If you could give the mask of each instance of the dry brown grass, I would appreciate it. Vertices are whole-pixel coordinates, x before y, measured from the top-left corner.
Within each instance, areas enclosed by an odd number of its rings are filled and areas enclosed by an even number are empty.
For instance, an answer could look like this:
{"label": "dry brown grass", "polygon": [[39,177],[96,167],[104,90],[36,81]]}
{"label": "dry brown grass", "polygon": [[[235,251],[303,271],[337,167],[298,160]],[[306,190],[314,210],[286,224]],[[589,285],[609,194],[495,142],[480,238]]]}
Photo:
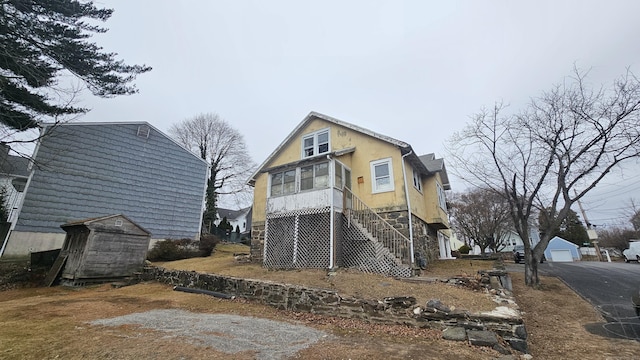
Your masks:
{"label": "dry brown grass", "polygon": [[[419,304],[425,305],[429,299],[438,299],[446,305],[475,312],[493,310],[497,305],[485,293],[437,282],[408,282],[378,275],[368,274],[346,269],[339,269],[335,275],[328,276],[326,270],[319,269],[291,270],[268,270],[259,265],[235,261],[233,253],[246,253],[250,250],[247,246],[236,244],[221,244],[216,248],[216,252],[210,257],[189,259],[163,263],[156,263],[155,265],[178,270],[189,270],[245,278],[265,280],[281,283],[300,285],[316,288],[333,290],[344,296],[351,296],[367,299],[379,299],[392,296],[415,296]],[[493,263],[489,261],[479,261],[437,261],[422,275],[428,277],[444,277],[458,275],[474,276],[478,270],[493,268]]]}
{"label": "dry brown grass", "polygon": [[589,333],[584,327],[588,324],[604,322],[604,320],[591,305],[566,286],[563,282],[553,277],[541,277],[542,288],[538,290],[525,286],[523,273],[511,273],[512,281],[517,302],[523,311],[523,316],[529,336],[528,340],[530,351],[538,359],[637,359],[640,355],[640,342],[631,340],[610,339]]}
{"label": "dry brown grass", "polygon": [[[298,353],[296,358],[305,359],[492,359],[500,356],[495,351],[462,343],[441,340],[440,331],[368,324],[357,321],[281,311],[265,306],[240,300],[223,300],[206,296],[172,291],[169,286],[150,283],[116,289],[108,285],[77,289],[62,288],[29,288],[0,291],[0,359],[86,359],[90,358],[115,359],[253,359],[252,353],[226,354],[211,348],[200,348],[180,339],[167,338],[156,332],[131,326],[106,328],[87,325],[88,321],[156,309],[182,309],[194,312],[244,315],[305,324],[331,333],[335,336]],[[591,334],[584,329],[585,325],[603,321],[593,307],[555,278],[542,278],[542,290],[535,290],[524,286],[523,274],[513,273],[512,277],[516,298],[522,310],[529,337],[529,347],[534,359],[633,359],[640,353],[640,342],[610,339]],[[382,296],[377,290],[396,295],[408,295],[407,291],[424,292],[424,297],[436,297],[461,307],[474,308],[472,297],[486,301],[486,295],[442,284],[420,284],[402,288],[408,283],[397,282],[387,278],[346,272],[339,273],[332,285],[323,271],[267,271],[256,265],[239,264],[232,258],[233,252],[246,252],[246,247],[236,248],[229,246],[220,248],[213,258],[193,259],[162,265],[193,270],[192,266],[198,269],[222,274],[255,278],[261,273],[270,280],[331,288],[375,298]],[[444,277],[476,273],[479,269],[492,267],[493,263],[482,261],[444,261],[433,264],[423,276]],[[372,283],[376,290],[361,287],[360,283]],[[443,290],[457,289],[454,294],[444,295]],[[388,289],[401,289],[396,292]]]}
{"label": "dry brown grass", "polygon": [[203,359],[254,359],[254,354],[250,352],[226,354],[209,347],[199,347],[184,339],[167,337],[166,334],[129,325],[112,328],[88,325],[89,321],[158,309],[181,309],[199,313],[219,313],[258,317],[307,325],[326,331],[334,336],[298,353],[295,358],[312,360],[329,359],[418,359],[424,358],[443,359],[493,359],[498,354],[490,349],[471,346],[467,344],[441,340],[439,331],[424,329],[415,329],[402,326],[374,325],[353,320],[324,317],[307,314],[298,314],[240,300],[224,300],[202,295],[172,291],[170,286],[153,283],[147,283],[118,289],[106,285],[77,289],[58,287],[53,288],[23,289],[8,290],[0,293],[0,345],[0,359],[7,359]]}

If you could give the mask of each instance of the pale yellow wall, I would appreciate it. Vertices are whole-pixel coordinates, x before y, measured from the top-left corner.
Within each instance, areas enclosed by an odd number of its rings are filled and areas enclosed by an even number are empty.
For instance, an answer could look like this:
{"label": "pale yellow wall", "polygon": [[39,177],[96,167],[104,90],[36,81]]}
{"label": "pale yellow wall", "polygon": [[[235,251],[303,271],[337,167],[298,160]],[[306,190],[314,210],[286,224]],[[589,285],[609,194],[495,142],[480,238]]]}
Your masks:
{"label": "pale yellow wall", "polygon": [[267,187],[268,183],[267,180],[268,174],[264,173],[261,173],[257,175],[254,187],[253,199],[252,218],[252,223],[264,222],[266,219],[266,205]]}
{"label": "pale yellow wall", "polygon": [[[352,189],[355,195],[361,199],[370,207],[379,210],[406,210],[406,201],[400,149],[396,146],[353,130],[319,119],[315,119],[280,150],[280,154],[264,167],[269,168],[302,160],[301,140],[304,135],[329,127],[331,151],[335,151],[355,147],[356,151],[335,158],[351,169],[352,175]],[[412,174],[413,168],[405,161],[406,173],[412,212],[416,216],[428,222],[435,218],[442,218],[448,225],[447,214],[439,208],[436,186],[436,181],[440,181],[439,174],[422,178],[423,192],[419,192],[413,185]],[[370,162],[391,157],[395,184],[393,191],[373,194]],[[268,178],[268,174],[262,173],[256,177],[254,193],[253,216],[253,222],[265,221],[266,215],[266,201]],[[357,181],[360,176],[363,182]]]}
{"label": "pale yellow wall", "polygon": [[425,180],[423,188],[425,192],[426,219],[428,222],[432,219],[438,218],[442,219],[447,226],[449,226],[448,214],[439,206],[437,187],[436,183],[442,184],[440,176],[437,172],[434,176],[429,177]]}
{"label": "pale yellow wall", "polygon": [[[314,119],[298,134],[291,141],[282,148],[280,152],[269,164],[265,164],[265,169],[294,162],[301,160],[302,150],[301,140],[304,135],[329,127],[330,131],[330,141],[331,151],[335,151],[355,147],[356,151],[335,158],[351,169],[352,175],[352,186],[354,194],[360,198],[370,207],[378,209],[390,209],[407,208],[404,193],[400,151],[396,146],[353,130],[319,119]],[[372,194],[372,189],[370,165],[370,161],[382,159],[392,157],[392,163],[395,186],[394,191],[382,193]],[[253,222],[265,221],[268,174],[262,173],[257,176],[254,189]],[[362,177],[362,183],[358,183],[358,177]]]}
{"label": "pale yellow wall", "polygon": [[427,221],[426,198],[429,195],[425,193],[430,190],[426,185],[426,181],[424,175],[421,179],[422,183],[422,192],[418,191],[413,184],[413,169],[409,163],[405,162],[406,171],[407,175],[407,186],[409,189],[410,200],[412,215],[420,218],[426,222]]}

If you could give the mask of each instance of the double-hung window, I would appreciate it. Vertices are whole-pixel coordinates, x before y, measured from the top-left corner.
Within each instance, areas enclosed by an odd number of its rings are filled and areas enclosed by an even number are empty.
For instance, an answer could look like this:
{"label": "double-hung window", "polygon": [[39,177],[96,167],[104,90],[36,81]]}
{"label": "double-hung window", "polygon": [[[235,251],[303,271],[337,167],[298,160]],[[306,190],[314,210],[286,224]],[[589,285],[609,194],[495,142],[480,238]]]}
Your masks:
{"label": "double-hung window", "polygon": [[414,186],[418,191],[422,192],[422,185],[420,173],[414,168],[413,169],[413,182]]}
{"label": "double-hung window", "polygon": [[327,162],[317,164],[303,167],[300,168],[300,191],[315,189],[325,188],[329,186],[329,163]]}
{"label": "double-hung window", "polygon": [[372,184],[372,192],[374,193],[390,191],[394,191],[394,182],[393,177],[392,162],[391,158],[381,159],[382,160],[372,161],[370,164],[371,168]]}
{"label": "double-hung window", "polygon": [[293,194],[295,191],[296,169],[271,174],[271,187],[270,192],[271,196],[278,196],[282,195]]}
{"label": "double-hung window", "polygon": [[305,158],[323,154],[328,153],[330,148],[329,139],[329,128],[320,130],[302,137],[302,157]]}

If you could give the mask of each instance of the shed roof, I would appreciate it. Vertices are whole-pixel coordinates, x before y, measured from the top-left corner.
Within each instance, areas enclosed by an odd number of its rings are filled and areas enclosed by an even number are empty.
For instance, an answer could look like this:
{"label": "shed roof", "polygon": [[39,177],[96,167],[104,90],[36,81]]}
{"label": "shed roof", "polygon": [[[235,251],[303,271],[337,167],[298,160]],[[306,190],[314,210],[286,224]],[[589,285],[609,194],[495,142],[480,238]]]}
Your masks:
{"label": "shed roof", "polygon": [[59,227],[63,228],[63,229],[72,227],[77,226],[88,226],[93,223],[119,217],[123,218],[140,229],[147,234],[151,234],[150,232],[130,219],[124,215],[120,214],[114,214],[112,215],[104,216],[84,219],[70,222],[64,224]]}

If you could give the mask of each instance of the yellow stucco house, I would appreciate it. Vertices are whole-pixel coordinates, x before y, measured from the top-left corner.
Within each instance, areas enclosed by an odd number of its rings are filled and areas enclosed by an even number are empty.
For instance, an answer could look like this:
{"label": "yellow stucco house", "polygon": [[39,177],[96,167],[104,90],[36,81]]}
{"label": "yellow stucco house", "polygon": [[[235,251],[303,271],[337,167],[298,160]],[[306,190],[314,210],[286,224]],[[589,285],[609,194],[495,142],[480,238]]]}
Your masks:
{"label": "yellow stucco house", "polygon": [[247,182],[254,187],[251,250],[252,259],[269,268],[320,268],[353,267],[363,271],[396,276],[411,276],[414,270],[435,259],[450,257],[450,247],[447,235],[450,228],[446,206],[445,193],[450,187],[443,159],[436,159],[433,154],[418,156],[409,144],[316,112],[311,112],[266,159]]}

